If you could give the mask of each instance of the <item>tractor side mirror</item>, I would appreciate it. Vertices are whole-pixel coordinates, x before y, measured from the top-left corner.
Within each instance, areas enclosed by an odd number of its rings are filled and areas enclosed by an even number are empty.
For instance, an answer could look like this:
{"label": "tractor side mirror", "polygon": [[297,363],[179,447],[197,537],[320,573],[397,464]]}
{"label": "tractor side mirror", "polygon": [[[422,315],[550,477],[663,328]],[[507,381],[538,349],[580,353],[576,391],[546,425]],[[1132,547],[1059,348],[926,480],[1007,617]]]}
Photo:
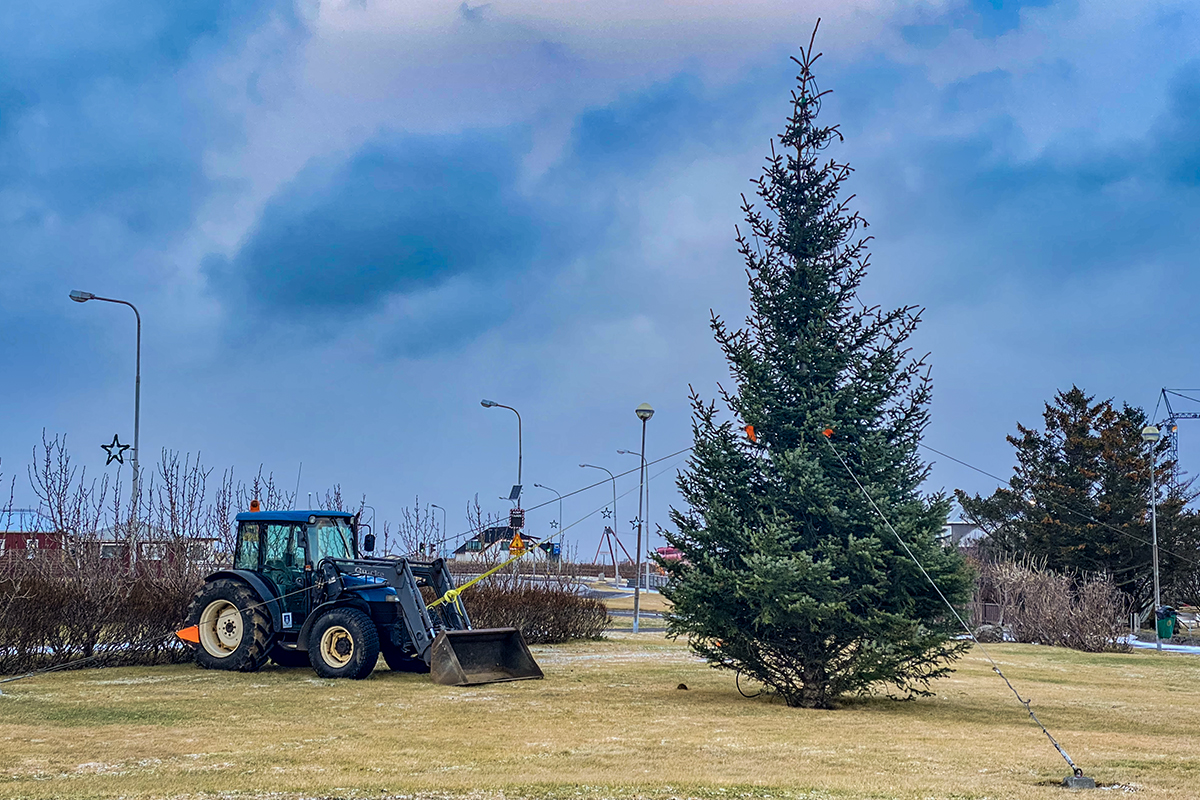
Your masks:
{"label": "tractor side mirror", "polygon": [[363,549],[367,552],[373,552],[375,548],[376,538],[373,533],[367,533],[363,539]]}

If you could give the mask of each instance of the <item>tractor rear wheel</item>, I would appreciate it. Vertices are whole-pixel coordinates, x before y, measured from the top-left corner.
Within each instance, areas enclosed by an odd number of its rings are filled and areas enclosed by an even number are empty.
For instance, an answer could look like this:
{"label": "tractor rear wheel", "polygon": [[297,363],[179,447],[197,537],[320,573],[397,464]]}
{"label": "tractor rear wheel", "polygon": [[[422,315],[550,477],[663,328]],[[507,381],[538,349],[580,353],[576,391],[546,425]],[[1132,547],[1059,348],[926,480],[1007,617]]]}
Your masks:
{"label": "tractor rear wheel", "polygon": [[200,643],[195,647],[196,660],[199,665],[206,668],[250,672],[258,670],[266,660],[271,636],[271,622],[257,595],[246,584],[230,579],[218,579],[207,584],[198,591],[191,603],[188,615],[189,623],[198,627]]}
{"label": "tractor rear wheel", "polygon": [[309,648],[308,653],[311,665],[318,675],[324,678],[341,678],[362,679],[367,677],[374,669],[380,653],[379,639],[376,627],[370,617],[359,609],[343,607],[333,609],[323,614],[315,623],[309,635]]}
{"label": "tractor rear wheel", "polygon": [[385,638],[381,643],[381,652],[390,669],[397,672],[428,673],[431,669],[423,660],[414,656],[403,647],[393,644]]}

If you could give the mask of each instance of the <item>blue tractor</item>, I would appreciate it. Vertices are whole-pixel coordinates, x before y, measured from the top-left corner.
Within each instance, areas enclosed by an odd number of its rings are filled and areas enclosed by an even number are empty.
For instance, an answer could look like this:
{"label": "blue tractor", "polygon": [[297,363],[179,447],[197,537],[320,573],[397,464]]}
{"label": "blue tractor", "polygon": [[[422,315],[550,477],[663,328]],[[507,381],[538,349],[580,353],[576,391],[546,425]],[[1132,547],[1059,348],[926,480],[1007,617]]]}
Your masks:
{"label": "blue tractor", "polygon": [[[310,665],[320,677],[363,679],[372,673],[381,654],[392,671],[428,672],[436,683],[466,685],[544,677],[517,628],[473,629],[445,561],[362,557],[359,552],[359,528],[356,515],[337,511],[259,511],[255,500],[251,512],[237,515],[237,542],[233,566],[210,574],[194,597],[188,612],[188,626],[178,636],[193,645],[197,663],[204,668],[255,672],[269,660],[283,667]],[[362,550],[374,551],[374,534],[362,536]]]}

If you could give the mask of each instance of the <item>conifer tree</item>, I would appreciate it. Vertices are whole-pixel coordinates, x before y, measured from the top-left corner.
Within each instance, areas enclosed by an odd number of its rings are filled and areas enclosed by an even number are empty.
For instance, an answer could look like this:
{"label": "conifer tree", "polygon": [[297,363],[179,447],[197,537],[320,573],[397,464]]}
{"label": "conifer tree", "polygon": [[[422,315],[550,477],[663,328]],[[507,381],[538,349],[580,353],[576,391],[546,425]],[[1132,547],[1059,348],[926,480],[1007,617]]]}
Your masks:
{"label": "conifer tree", "polygon": [[[1150,492],[1150,453],[1140,434],[1148,419],[1143,409],[1124,405],[1118,409],[1111,399],[1099,401],[1075,385],[1045,404],[1043,431],[1017,423],[1017,434],[1006,437],[1015,450],[1017,464],[1008,484],[987,497],[956,492],[965,517],[989,533],[982,546],[989,555],[1032,559],[1060,572],[1106,572],[1138,609],[1152,603]],[[1191,481],[1182,477],[1165,438],[1156,445],[1157,530],[1160,546],[1160,569],[1165,602],[1193,602],[1197,596],[1197,563],[1200,559],[1200,515],[1186,506],[1197,497]]]}
{"label": "conifer tree", "polygon": [[785,128],[755,183],[759,206],[742,197],[747,231],[736,230],[748,277],[751,309],[744,328],[732,330],[714,313],[710,324],[730,366],[734,386],[719,391],[734,419],[720,418],[716,406],[692,392],[694,451],[678,482],[687,510],[673,510],[668,542],[683,553],[681,562],[658,561],[671,576],[663,594],[674,603],[667,628],[716,667],[736,670],[775,689],[790,707],[830,708],[840,695],[882,687],[922,695],[965,649],[947,608],[859,489],[831,446],[836,448],[948,598],[958,605],[968,600],[971,580],[957,551],[939,544],[949,507],[945,496],[923,497],[918,488],[929,471],[916,450],[928,420],[929,374],[923,359],[912,359],[905,343],[920,319],[914,306],[887,311],[862,305],[856,292],[868,268],[866,225],[843,192],[852,168],[824,155],[828,147],[843,140],[837,127],[817,124],[823,97],[811,70],[818,57],[811,42],[794,60],[800,70]]}

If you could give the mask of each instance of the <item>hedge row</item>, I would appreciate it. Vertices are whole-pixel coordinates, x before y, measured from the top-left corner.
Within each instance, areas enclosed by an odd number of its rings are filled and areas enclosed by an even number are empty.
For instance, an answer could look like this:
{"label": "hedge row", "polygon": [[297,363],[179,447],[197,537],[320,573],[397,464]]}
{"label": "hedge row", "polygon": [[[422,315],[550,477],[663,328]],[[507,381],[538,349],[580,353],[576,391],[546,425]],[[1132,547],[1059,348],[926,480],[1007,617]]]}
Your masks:
{"label": "hedge row", "polygon": [[[149,562],[135,566],[97,557],[83,558],[61,552],[40,554],[36,559],[0,557],[0,675],[81,661],[87,666],[115,666],[169,663],[190,660],[192,653],[171,634],[183,625],[191,597],[202,582],[206,568],[192,563]],[[582,596],[564,586],[528,586],[512,581],[472,587],[463,596],[475,627],[519,627],[528,643],[555,643],[600,636],[608,623],[607,609],[600,601]]]}
{"label": "hedge row", "polygon": [[179,568],[157,563],[147,570],[100,559],[77,559],[65,556],[44,556],[33,560],[8,558],[0,560],[0,673],[13,673],[85,659],[90,667],[166,663],[186,660],[191,654],[170,634],[181,625],[191,596],[202,577],[186,565]]}
{"label": "hedge row", "polygon": [[584,596],[569,588],[556,585],[530,585],[481,584],[472,587],[462,594],[473,625],[478,628],[515,627],[520,630],[527,643],[553,644],[579,639],[597,639],[602,635],[610,620],[606,605],[598,599]]}

